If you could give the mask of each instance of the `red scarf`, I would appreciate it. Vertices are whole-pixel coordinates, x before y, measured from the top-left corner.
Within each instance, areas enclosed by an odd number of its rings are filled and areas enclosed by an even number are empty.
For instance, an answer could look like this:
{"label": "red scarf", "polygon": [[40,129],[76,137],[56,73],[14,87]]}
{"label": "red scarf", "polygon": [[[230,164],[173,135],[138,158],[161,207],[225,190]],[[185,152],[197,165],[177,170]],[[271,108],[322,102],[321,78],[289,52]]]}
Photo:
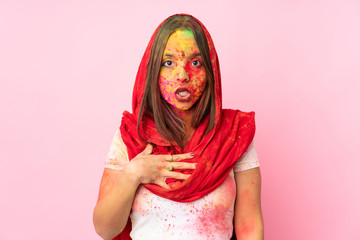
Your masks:
{"label": "red scarf", "polygon": [[[180,181],[173,179],[167,179],[167,183],[175,181],[176,183],[171,190],[165,189],[157,185],[149,184],[144,185],[148,190],[157,195],[165,198],[180,202],[190,202],[201,198],[215,189],[223,182],[233,168],[236,162],[243,154],[247,149],[253,139],[255,131],[254,112],[242,112],[238,110],[222,109],[221,82],[219,64],[217,54],[211,36],[201,22],[199,22],[205,33],[208,42],[215,84],[215,102],[216,106],[215,125],[213,129],[201,139],[201,137],[206,130],[207,124],[209,120],[209,115],[205,118],[196,130],[183,151],[179,146],[175,145],[175,152],[172,151],[169,143],[163,140],[160,136],[153,120],[147,117],[143,117],[143,122],[140,126],[141,135],[157,146],[153,149],[153,154],[173,154],[193,152],[195,157],[185,161],[190,162],[197,162],[197,166],[195,170],[174,170],[187,174],[192,174],[186,181]],[[146,81],[147,64],[149,60],[152,46],[157,32],[162,23],[161,23],[152,36],[144,54],[138,70],[133,91],[132,108],[134,114],[124,111],[120,129],[122,138],[127,148],[128,154],[130,161],[141,152],[145,149],[146,145],[139,137],[137,131],[137,121]],[[123,232],[114,239],[119,240],[130,240],[131,223],[130,218]]]}

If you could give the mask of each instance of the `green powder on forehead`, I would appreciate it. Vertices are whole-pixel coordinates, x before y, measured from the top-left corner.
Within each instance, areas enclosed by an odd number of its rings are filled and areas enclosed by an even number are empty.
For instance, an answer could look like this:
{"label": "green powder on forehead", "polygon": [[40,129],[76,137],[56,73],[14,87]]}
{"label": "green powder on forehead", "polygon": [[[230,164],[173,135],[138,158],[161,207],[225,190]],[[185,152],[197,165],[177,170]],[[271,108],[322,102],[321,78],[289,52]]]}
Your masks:
{"label": "green powder on forehead", "polygon": [[186,37],[194,37],[194,36],[191,30],[189,29],[177,29],[176,32],[183,32],[184,33]]}
{"label": "green powder on forehead", "polygon": [[194,37],[194,36],[191,30],[190,29],[187,29],[183,30],[186,36],[189,37]]}

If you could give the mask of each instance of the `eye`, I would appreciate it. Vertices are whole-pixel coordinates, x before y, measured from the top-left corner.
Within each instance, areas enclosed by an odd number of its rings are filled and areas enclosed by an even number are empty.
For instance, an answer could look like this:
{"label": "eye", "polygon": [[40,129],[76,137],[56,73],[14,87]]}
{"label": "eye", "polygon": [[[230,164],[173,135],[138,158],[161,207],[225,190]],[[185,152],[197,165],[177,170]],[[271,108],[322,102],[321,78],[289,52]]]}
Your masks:
{"label": "eye", "polygon": [[201,62],[197,60],[194,60],[192,63],[193,66],[200,66],[201,64]]}
{"label": "eye", "polygon": [[173,65],[173,62],[169,60],[168,60],[164,62],[163,61],[162,66],[164,66],[169,67]]}

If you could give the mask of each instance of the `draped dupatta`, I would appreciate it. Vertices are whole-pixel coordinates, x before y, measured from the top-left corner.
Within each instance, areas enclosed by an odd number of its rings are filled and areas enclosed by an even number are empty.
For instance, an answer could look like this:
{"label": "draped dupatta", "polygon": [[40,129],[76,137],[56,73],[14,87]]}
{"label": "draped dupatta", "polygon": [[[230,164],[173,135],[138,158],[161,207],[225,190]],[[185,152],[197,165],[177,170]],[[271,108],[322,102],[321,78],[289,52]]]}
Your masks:
{"label": "draped dupatta", "polygon": [[[192,162],[196,162],[197,166],[195,170],[174,170],[187,174],[192,174],[189,178],[185,180],[167,179],[167,182],[173,182],[172,189],[165,189],[157,185],[149,184],[144,185],[148,190],[157,195],[178,202],[190,202],[201,198],[215,189],[224,181],[234,166],[236,162],[245,152],[253,139],[255,132],[254,112],[243,112],[239,110],[226,109],[222,109],[222,102],[221,81],[219,65],[217,54],[211,37],[208,31],[200,21],[196,19],[200,24],[206,35],[214,77],[215,99],[215,126],[210,132],[203,136],[210,118],[209,113],[204,119],[196,130],[183,150],[173,142],[174,146],[174,150],[170,147],[170,143],[163,139],[157,130],[154,120],[150,117],[143,116],[140,126],[140,135],[155,145],[152,154],[174,154],[192,152],[196,155],[194,158],[183,161]],[[152,36],[141,61],[136,78],[133,91],[132,106],[133,113],[124,111],[120,129],[122,138],[127,148],[129,159],[130,161],[146,148],[147,143],[142,140],[138,135],[137,128],[137,120],[140,113],[140,107],[144,92],[146,80],[147,68],[154,40],[160,27],[166,20],[157,27]],[[131,228],[131,221],[129,220],[127,225],[123,232],[114,239],[131,239],[129,235]]]}

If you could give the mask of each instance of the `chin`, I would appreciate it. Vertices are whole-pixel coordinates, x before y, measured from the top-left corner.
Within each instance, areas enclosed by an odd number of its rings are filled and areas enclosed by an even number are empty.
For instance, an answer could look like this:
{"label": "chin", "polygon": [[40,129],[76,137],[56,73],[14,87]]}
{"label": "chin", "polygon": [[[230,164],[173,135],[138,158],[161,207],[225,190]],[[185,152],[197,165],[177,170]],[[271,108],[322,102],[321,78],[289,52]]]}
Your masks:
{"label": "chin", "polygon": [[183,104],[180,105],[179,109],[184,110],[189,110],[193,107],[194,103],[190,102],[189,103]]}
{"label": "chin", "polygon": [[189,110],[192,108],[193,104],[173,104],[172,107],[177,109],[180,110],[184,111]]}
{"label": "chin", "polygon": [[174,111],[175,109],[183,111],[191,110],[193,107],[195,103],[195,102],[192,101],[188,102],[179,102],[176,101],[172,102],[168,102],[168,103]]}

